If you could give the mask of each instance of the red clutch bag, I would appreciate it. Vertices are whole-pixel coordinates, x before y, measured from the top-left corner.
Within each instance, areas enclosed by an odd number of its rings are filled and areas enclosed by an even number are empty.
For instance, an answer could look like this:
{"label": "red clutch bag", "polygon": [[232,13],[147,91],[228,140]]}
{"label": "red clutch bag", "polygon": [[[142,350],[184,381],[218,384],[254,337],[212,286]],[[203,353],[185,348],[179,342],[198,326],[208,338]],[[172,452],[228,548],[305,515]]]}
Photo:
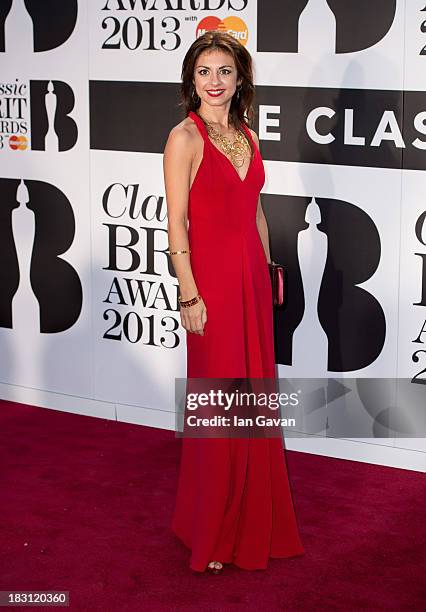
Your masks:
{"label": "red clutch bag", "polygon": [[271,281],[272,288],[273,306],[282,306],[284,299],[284,267],[272,261],[268,264]]}

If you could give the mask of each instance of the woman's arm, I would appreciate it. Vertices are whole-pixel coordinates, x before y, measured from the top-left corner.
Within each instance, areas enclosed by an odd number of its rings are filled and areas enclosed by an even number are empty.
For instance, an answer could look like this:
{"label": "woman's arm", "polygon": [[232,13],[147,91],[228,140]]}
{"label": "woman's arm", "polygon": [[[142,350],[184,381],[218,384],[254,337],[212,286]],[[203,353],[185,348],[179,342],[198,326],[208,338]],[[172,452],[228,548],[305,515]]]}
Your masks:
{"label": "woman's arm", "polygon": [[[189,245],[187,227],[187,215],[189,191],[189,181],[192,159],[190,141],[190,136],[184,128],[174,129],[170,133],[165,148],[163,158],[163,167],[167,206],[168,224],[167,228],[170,251],[183,250],[189,250]],[[187,300],[197,295],[197,287],[191,270],[189,253],[171,255],[172,261],[179,283],[182,299]]]}
{"label": "woman's arm", "polygon": [[260,194],[257,207],[256,220],[258,230],[263,246],[265,253],[266,258],[268,263],[272,262],[271,261],[269,243],[269,235],[267,222],[261,205]]}
{"label": "woman's arm", "polygon": [[[267,261],[269,263],[271,262],[269,242],[269,235],[267,222],[262,208],[260,195],[259,195],[256,214],[256,221],[258,230],[262,243]],[[259,140],[256,133],[251,129],[251,133],[259,149]]]}
{"label": "woman's arm", "polygon": [[[163,158],[163,167],[167,206],[169,251],[190,250],[187,228],[188,224],[188,203],[193,152],[193,146],[190,133],[183,127],[171,129],[165,148]],[[195,297],[198,293],[197,285],[192,272],[189,253],[171,255],[173,266],[178,280],[181,298],[185,301]],[[203,335],[203,328],[207,318],[205,305],[202,299],[195,305],[181,309],[181,320],[183,327],[189,331]]]}

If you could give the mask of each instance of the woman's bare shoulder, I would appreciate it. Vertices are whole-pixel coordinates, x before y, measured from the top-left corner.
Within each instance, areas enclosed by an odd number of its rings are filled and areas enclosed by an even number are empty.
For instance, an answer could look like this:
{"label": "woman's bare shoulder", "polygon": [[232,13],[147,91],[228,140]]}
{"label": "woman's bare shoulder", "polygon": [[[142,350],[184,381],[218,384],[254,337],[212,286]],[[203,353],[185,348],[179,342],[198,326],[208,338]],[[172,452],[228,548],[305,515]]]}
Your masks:
{"label": "woman's bare shoulder", "polygon": [[197,129],[195,123],[187,116],[170,130],[164,150],[164,157],[168,159],[174,159],[181,166],[183,161],[187,159],[190,164],[195,157],[199,144],[197,140]]}
{"label": "woman's bare shoulder", "polygon": [[172,127],[169,134],[168,141],[172,140],[172,141],[178,145],[181,144],[184,146],[193,141],[196,136],[197,130],[193,120],[187,117],[180,122],[176,125]]}

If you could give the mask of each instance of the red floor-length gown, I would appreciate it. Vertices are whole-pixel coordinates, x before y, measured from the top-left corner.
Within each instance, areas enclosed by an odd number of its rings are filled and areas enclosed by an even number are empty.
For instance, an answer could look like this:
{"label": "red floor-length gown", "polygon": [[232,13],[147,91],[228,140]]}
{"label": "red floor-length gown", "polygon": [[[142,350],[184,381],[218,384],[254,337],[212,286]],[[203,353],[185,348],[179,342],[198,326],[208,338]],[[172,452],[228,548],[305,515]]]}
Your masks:
{"label": "red floor-length gown", "polygon": [[[243,180],[231,162],[211,141],[203,122],[197,114],[190,111],[189,116],[196,124],[204,140],[203,158],[190,190],[188,209],[190,260],[197,287],[206,304],[207,318],[203,336],[187,332],[187,378],[238,377],[275,378],[272,297],[267,261],[256,224],[256,212],[259,193],[264,184],[265,174],[260,152],[247,127],[243,127],[254,145],[255,153]],[[195,571],[204,571],[211,560],[234,564],[245,569],[266,569],[269,557],[290,557],[304,553],[297,526],[288,479],[282,440],[277,438],[183,438],[177,497],[172,523],[173,531],[191,551],[190,566]]]}

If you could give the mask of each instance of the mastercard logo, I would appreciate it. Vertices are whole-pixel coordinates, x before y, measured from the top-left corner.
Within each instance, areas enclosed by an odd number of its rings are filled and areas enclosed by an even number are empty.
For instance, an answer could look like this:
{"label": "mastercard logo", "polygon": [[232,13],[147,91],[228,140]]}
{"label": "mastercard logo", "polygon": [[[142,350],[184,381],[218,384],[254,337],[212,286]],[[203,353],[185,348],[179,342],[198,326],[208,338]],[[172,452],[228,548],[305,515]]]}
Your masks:
{"label": "mastercard logo", "polygon": [[15,150],[26,150],[28,147],[28,139],[24,136],[18,136],[14,135],[9,138],[9,145],[10,149]]}
{"label": "mastercard logo", "polygon": [[207,31],[214,30],[218,30],[222,32],[226,32],[234,37],[242,44],[246,46],[248,39],[248,29],[246,23],[241,18],[233,16],[228,16],[223,19],[213,16],[209,16],[204,18],[197,24],[196,35],[197,38],[202,35]]}

